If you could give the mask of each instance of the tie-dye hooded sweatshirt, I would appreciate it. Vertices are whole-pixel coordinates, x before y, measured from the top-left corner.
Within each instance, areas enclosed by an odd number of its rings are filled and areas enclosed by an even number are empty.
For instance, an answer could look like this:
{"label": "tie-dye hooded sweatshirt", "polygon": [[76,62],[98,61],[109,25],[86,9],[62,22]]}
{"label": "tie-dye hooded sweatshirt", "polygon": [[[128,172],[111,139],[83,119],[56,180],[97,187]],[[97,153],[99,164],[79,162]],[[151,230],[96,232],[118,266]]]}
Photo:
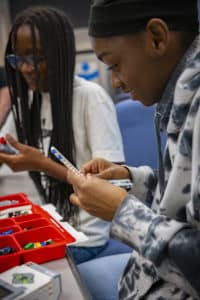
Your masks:
{"label": "tie-dye hooded sweatshirt", "polygon": [[[198,36],[191,45],[174,72],[157,107],[157,115],[160,120],[160,129],[167,132],[167,142],[163,160],[163,167],[164,183],[162,188],[159,177],[157,182],[155,172],[148,167],[130,168],[134,184],[134,188],[122,203],[116,213],[111,226],[111,236],[121,240],[133,247],[134,251],[122,275],[119,285],[119,299],[126,299],[170,300],[200,299],[200,36]],[[150,209],[144,203],[148,196],[153,195],[153,203]]]}

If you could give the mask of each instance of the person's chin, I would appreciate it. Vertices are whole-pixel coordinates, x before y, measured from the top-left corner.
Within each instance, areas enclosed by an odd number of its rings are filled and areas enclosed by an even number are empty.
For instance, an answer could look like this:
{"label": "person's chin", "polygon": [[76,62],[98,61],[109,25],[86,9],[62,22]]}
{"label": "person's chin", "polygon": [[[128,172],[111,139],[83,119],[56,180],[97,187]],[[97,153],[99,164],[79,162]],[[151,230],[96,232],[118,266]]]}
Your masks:
{"label": "person's chin", "polygon": [[149,107],[147,106],[151,106],[155,104],[156,102],[157,101],[147,98],[149,99],[144,99],[140,100],[139,98],[139,100],[143,105]]}
{"label": "person's chin", "polygon": [[129,93],[130,97],[132,100],[136,100],[137,98],[137,96],[135,92],[133,91]]}
{"label": "person's chin", "polygon": [[144,97],[140,96],[134,92],[131,92],[130,94],[130,98],[134,101],[138,101],[142,103],[144,106],[150,106],[156,103],[154,102],[156,101],[150,101],[152,100],[145,98],[144,100]]}
{"label": "person's chin", "polygon": [[140,97],[142,96],[137,93],[138,92],[133,91],[131,93],[130,91],[130,95],[129,93],[131,99],[134,101],[139,101],[143,103],[143,97]]}
{"label": "person's chin", "polygon": [[37,90],[35,85],[29,85],[29,89],[33,91],[34,92]]}
{"label": "person's chin", "polygon": [[38,87],[34,84],[28,84],[29,89],[33,91],[34,92],[44,92],[44,90],[40,87]]}
{"label": "person's chin", "polygon": [[27,83],[29,90],[35,91],[36,90],[36,86],[34,82],[30,81],[27,81]]}

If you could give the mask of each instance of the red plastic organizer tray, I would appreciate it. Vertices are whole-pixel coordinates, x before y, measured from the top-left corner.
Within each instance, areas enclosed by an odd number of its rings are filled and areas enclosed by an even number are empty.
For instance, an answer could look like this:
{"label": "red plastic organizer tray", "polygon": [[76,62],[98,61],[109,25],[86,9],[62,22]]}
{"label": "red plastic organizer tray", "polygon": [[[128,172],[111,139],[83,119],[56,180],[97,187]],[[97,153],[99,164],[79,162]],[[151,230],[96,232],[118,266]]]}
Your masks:
{"label": "red plastic organizer tray", "polygon": [[[67,244],[75,242],[76,239],[68,232],[49,214],[39,206],[32,203],[25,194],[21,193],[19,194],[15,194],[3,196],[0,197],[0,249],[9,246],[13,248],[15,252],[8,254],[0,255],[0,273],[14,266],[30,261],[38,263],[43,263],[52,260],[64,257]],[[9,209],[16,208],[20,210],[28,207],[31,209],[31,213],[23,215],[7,217],[8,218],[1,218],[5,210],[9,215]],[[33,242],[42,242],[49,239],[53,239],[54,243],[38,248],[26,249],[22,248],[27,244]],[[18,201],[17,204],[1,206],[2,202],[8,203],[14,199]],[[12,229],[13,233],[6,235],[1,234]]]}

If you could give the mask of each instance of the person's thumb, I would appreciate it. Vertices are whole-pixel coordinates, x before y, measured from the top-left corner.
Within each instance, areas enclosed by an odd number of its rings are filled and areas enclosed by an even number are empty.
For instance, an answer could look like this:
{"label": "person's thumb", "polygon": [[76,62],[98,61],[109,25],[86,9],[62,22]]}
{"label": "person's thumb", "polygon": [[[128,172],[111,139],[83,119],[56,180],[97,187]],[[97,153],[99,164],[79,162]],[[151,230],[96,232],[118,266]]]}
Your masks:
{"label": "person's thumb", "polygon": [[77,206],[81,206],[81,204],[80,200],[76,194],[74,193],[70,195],[69,199],[72,204]]}

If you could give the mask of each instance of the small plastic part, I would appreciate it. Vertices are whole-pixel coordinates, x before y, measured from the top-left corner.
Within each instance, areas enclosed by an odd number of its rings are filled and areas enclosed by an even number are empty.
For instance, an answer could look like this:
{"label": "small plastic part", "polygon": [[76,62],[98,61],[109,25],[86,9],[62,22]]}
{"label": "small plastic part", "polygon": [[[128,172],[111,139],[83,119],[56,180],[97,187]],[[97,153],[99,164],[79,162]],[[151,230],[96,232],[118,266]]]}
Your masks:
{"label": "small plastic part", "polygon": [[34,243],[32,242],[29,243],[24,246],[25,251],[26,250],[35,248],[34,247]]}
{"label": "small plastic part", "polygon": [[12,234],[14,232],[13,229],[9,229],[11,230],[4,231],[0,233],[0,236],[4,236],[10,234]]}
{"label": "small plastic part", "polygon": [[0,256],[9,254],[14,252],[14,249],[12,247],[8,246],[5,247],[0,249]]}

